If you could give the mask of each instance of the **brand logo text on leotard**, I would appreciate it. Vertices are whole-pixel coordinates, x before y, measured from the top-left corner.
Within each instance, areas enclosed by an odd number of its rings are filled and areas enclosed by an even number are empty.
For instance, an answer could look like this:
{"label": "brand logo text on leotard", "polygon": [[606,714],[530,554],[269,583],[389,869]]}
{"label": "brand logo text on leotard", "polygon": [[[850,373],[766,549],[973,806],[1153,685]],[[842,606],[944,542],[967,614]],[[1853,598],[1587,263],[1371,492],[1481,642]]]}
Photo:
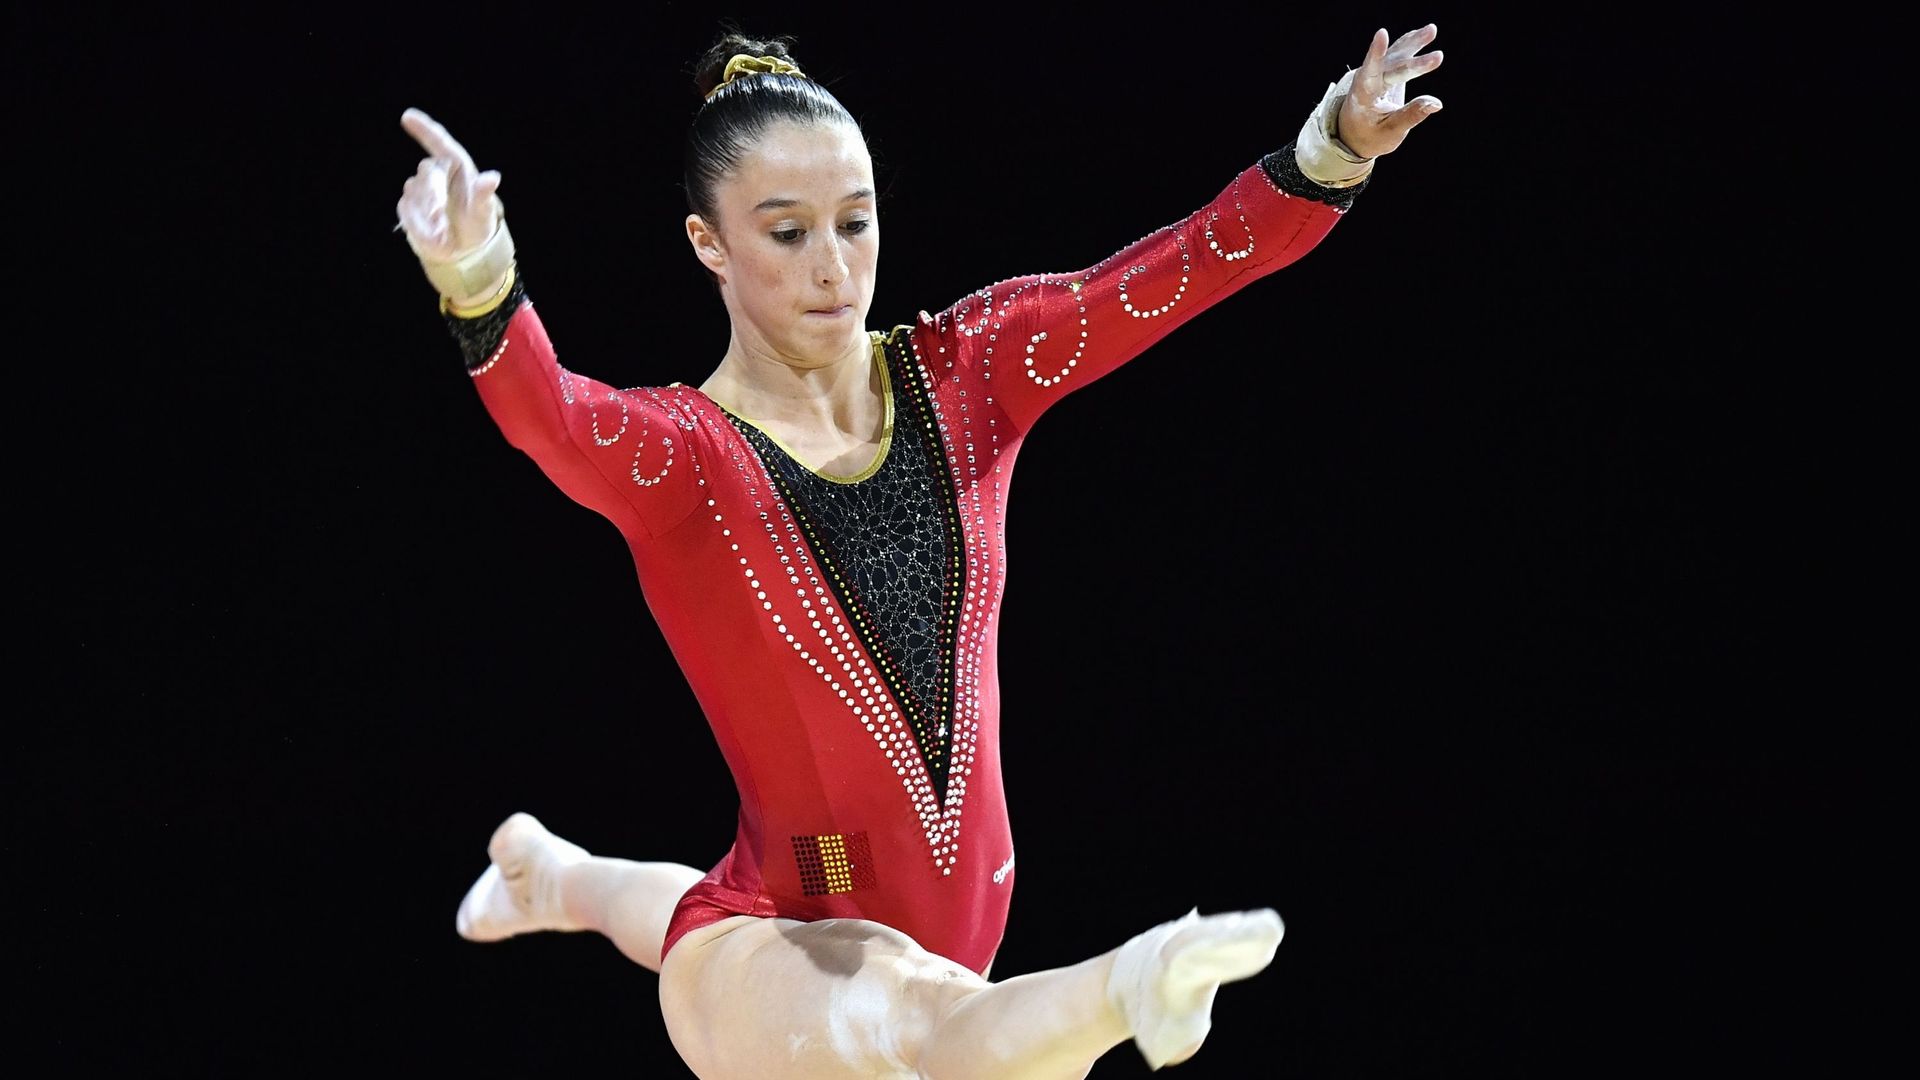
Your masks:
{"label": "brand logo text on leotard", "polygon": [[992,874],[993,880],[996,884],[1004,883],[1006,876],[1010,873],[1014,866],[1014,857],[1010,854],[1009,858]]}

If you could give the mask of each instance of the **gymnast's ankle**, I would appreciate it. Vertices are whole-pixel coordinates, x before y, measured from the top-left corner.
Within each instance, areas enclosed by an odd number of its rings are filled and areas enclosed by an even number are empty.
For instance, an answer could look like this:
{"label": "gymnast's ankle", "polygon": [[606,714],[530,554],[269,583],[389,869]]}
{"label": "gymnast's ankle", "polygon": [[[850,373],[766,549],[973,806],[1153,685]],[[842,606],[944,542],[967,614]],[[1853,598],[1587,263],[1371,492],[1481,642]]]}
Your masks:
{"label": "gymnast's ankle", "polygon": [[1108,998],[1126,1021],[1138,1047],[1152,1070],[1183,1062],[1196,1053],[1211,1030],[1211,1007],[1221,984],[1249,977],[1269,965],[1285,929],[1276,911],[1268,909],[1200,916],[1195,909],[1178,919],[1163,923],[1130,939],[1118,951],[1108,977]]}
{"label": "gymnast's ankle", "polygon": [[456,930],[461,936],[473,941],[494,941],[518,934],[543,930],[577,930],[583,928],[567,915],[562,900],[562,879],[567,868],[591,857],[584,849],[551,833],[532,814],[514,813],[495,830],[488,847],[491,863],[469,890],[456,915]]}

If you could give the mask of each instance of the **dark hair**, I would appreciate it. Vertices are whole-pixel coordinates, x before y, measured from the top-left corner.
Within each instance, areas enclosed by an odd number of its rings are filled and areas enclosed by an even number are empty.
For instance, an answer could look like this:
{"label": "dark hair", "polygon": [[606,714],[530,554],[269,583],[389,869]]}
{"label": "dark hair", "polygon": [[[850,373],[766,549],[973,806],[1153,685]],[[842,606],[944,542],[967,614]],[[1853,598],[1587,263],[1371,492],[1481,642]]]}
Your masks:
{"label": "dark hair", "polygon": [[822,83],[810,77],[771,73],[742,73],[721,87],[723,70],[733,55],[774,56],[806,71],[789,53],[790,34],[766,39],[749,38],[732,25],[724,22],[725,30],[692,66],[694,89],[703,99],[689,126],[685,153],[684,186],[690,210],[715,225],[718,221],[715,191],[721,180],[732,171],[769,125],[779,120],[810,124],[845,123],[860,132],[859,123]]}

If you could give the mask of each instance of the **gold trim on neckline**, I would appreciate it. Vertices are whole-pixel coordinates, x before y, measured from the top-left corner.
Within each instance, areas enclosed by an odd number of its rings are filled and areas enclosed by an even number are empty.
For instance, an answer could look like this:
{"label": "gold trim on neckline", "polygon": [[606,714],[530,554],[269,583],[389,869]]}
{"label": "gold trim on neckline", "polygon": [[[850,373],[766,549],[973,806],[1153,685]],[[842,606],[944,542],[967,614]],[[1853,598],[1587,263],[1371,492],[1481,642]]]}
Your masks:
{"label": "gold trim on neckline", "polygon": [[878,449],[872,461],[858,473],[848,475],[831,473],[810,465],[779,437],[755,420],[735,412],[696,388],[692,387],[728,415],[750,425],[762,433],[793,461],[817,477],[834,483],[851,484],[870,478],[882,467],[889,453],[895,425],[895,413],[889,369],[884,350],[885,337],[879,331],[869,331],[874,362],[879,371],[883,404],[883,430]]}

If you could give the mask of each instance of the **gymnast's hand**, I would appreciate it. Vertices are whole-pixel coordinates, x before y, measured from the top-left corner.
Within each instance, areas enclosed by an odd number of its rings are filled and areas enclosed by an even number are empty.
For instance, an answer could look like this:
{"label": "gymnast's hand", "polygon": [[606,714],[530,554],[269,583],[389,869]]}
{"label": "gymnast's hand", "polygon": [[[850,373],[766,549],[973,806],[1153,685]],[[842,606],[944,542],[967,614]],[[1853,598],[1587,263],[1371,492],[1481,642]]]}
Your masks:
{"label": "gymnast's hand", "polygon": [[429,156],[421,161],[415,175],[406,181],[397,208],[399,223],[395,229],[404,228],[421,259],[452,262],[480,246],[492,236],[498,201],[494,195],[502,180],[498,170],[477,171],[467,151],[441,125],[416,107],[402,113],[401,126],[425,148]]}
{"label": "gymnast's hand", "polygon": [[1401,36],[1389,46],[1386,29],[1377,29],[1361,66],[1354,73],[1351,88],[1343,100],[1336,123],[1338,139],[1357,154],[1370,159],[1397,150],[1411,129],[1442,108],[1440,99],[1426,94],[1408,103],[1405,99],[1406,82],[1440,67],[1444,52],[1415,55],[1437,37],[1437,26],[1430,24]]}

